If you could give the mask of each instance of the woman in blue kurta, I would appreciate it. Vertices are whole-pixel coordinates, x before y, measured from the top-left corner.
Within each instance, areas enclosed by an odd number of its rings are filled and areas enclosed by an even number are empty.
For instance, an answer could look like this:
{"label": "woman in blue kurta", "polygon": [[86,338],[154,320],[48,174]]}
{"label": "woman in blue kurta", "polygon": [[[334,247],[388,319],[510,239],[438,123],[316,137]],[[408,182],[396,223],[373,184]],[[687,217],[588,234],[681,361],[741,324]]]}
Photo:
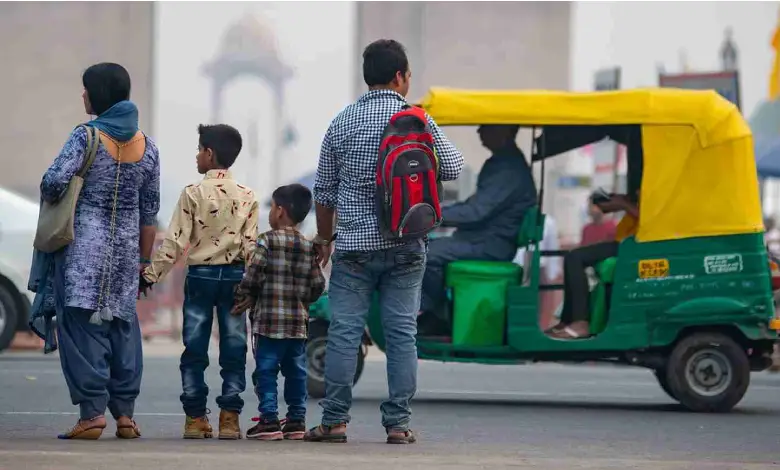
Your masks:
{"label": "woman in blue kurta", "polygon": [[[33,322],[54,312],[57,318],[56,342],[49,350],[59,347],[62,368],[74,405],[80,406],[80,421],[60,439],[98,439],[106,426],[105,411],[107,407],[117,422],[117,438],[140,438],[140,430],[133,420],[134,404],[140,390],[142,367],[141,333],[136,313],[139,271],[151,252],[155,231],[155,218],[159,209],[159,160],[157,147],[138,128],[138,110],[130,100],[130,77],[124,68],[117,64],[103,63],[88,68],[83,75],[85,111],[98,117],[74,130],[56,159],[44,175],[40,187],[42,200],[54,202],[63,196],[70,182],[85,161],[88,126],[99,130],[100,143],[93,163],[87,172],[76,208],[73,243],[52,255],[36,252],[31,287],[37,294]],[[51,344],[53,334],[43,334]]]}

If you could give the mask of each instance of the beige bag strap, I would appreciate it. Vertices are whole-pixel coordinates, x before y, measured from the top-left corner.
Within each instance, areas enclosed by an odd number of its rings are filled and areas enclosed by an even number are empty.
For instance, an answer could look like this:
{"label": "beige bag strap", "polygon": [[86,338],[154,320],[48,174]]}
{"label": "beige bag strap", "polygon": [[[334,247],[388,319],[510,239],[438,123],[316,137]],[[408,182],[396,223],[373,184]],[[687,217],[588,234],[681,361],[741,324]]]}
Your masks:
{"label": "beige bag strap", "polygon": [[95,160],[100,141],[99,132],[95,127],[82,126],[86,129],[87,135],[86,156],[81,168],[76,174],[83,179]]}

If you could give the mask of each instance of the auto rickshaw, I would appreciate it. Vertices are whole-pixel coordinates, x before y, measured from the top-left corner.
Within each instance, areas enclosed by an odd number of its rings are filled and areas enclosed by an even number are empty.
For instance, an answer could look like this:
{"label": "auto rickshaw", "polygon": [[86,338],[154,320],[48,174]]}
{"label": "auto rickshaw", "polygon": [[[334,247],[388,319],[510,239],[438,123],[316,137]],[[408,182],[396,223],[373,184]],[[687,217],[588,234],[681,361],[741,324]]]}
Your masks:
{"label": "auto rickshaw", "polygon": [[[714,91],[647,89],[585,93],[538,91],[476,91],[432,88],[420,105],[442,126],[472,126],[484,124],[513,124],[533,129],[532,162],[542,166],[538,201],[543,201],[545,160],[573,149],[608,138],[627,146],[628,193],[640,192],[640,222],[636,235],[621,242],[618,255],[595,266],[598,282],[589,294],[591,336],[584,339],[555,339],[544,333],[538,322],[540,256],[562,254],[539,251],[545,216],[541,206],[529,210],[518,230],[517,248],[527,248],[524,267],[509,262],[457,261],[447,266],[445,284],[454,326],[450,343],[418,336],[417,344],[419,359],[488,364],[513,364],[542,361],[569,362],[599,361],[651,368],[664,392],[690,410],[720,412],[731,410],[747,392],[751,372],[767,369],[780,322],[775,316],[769,261],[763,240],[763,226],[751,131],[737,108]],[[311,309],[311,335],[309,345],[309,393],[315,397],[323,396],[322,362],[330,313],[326,294]],[[376,301],[368,316],[366,342],[373,341],[381,351],[386,347]],[[363,368],[364,346],[359,354],[356,382]]]}

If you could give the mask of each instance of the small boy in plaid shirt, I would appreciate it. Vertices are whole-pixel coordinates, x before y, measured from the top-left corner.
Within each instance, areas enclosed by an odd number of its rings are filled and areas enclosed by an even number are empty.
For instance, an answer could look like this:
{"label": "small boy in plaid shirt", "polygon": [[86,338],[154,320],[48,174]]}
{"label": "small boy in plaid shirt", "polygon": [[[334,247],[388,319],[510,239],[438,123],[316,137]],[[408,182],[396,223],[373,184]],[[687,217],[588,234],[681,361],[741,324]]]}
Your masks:
{"label": "small boy in plaid shirt", "polygon": [[[258,236],[256,249],[250,259],[244,276],[237,288],[234,315],[250,310],[256,368],[253,374],[260,415],[258,424],[247,431],[246,438],[263,440],[302,439],[306,429],[305,424],[307,393],[306,343],[308,332],[308,308],[324,291],[325,281],[315,255],[314,244],[298,232],[297,228],[305,219],[312,207],[312,193],[305,186],[294,184],[278,188],[273,194],[269,220],[272,230]],[[285,378],[284,395],[287,407],[286,422],[282,428],[278,415],[277,378],[279,370]]]}

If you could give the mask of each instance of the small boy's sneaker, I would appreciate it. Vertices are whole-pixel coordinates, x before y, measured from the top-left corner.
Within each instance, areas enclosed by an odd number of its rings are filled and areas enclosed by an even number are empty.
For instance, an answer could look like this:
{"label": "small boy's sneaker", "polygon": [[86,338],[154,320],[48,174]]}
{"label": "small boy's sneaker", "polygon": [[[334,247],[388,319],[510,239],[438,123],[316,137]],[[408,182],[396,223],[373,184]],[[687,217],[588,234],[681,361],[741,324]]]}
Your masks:
{"label": "small boy's sneaker", "polygon": [[213,437],[213,430],[206,416],[205,415],[201,417],[191,417],[187,416],[186,418],[183,437],[185,439],[204,439]]}
{"label": "small boy's sneaker", "polygon": [[304,435],[306,431],[305,421],[286,420],[281,430],[283,435],[284,439],[291,440],[302,440]]}
{"label": "small boy's sneaker", "polygon": [[247,439],[252,439],[266,441],[273,441],[284,440],[284,435],[279,420],[267,420],[261,417],[256,425],[249,429],[246,435]]}
{"label": "small boy's sneaker", "polygon": [[237,412],[225,410],[221,410],[219,424],[219,439],[224,440],[234,440],[242,438],[239,422],[239,416]]}

